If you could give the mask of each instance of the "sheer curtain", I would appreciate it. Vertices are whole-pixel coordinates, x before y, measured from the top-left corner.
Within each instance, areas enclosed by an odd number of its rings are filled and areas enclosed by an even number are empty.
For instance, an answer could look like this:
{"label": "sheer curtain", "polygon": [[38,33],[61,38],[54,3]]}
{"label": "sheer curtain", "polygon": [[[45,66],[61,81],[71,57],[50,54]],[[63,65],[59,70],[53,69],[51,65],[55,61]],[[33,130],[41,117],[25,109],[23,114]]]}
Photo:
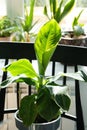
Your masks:
{"label": "sheer curtain", "polygon": [[24,0],[6,0],[6,7],[7,15],[12,18],[14,18],[18,16],[23,17],[24,15]]}

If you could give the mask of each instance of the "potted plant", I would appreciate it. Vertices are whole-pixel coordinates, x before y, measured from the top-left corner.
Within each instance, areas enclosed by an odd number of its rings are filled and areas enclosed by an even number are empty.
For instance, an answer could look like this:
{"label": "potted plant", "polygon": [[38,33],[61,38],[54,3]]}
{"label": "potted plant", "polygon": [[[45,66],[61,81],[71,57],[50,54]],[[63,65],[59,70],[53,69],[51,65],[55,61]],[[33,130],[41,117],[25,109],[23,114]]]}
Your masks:
{"label": "potted plant", "polygon": [[68,15],[69,12],[70,14],[70,12],[74,6],[75,4],[75,0],[67,0],[69,1],[64,3],[64,1],[63,0],[57,1],[59,0],[49,0],[49,6],[47,5],[48,6],[45,5],[44,9],[44,13],[48,18],[49,20],[53,18],[59,23],[61,22],[66,15]]}
{"label": "potted plant", "polygon": [[[82,9],[76,18],[75,16],[72,23],[72,31],[68,30],[70,31],[63,31],[62,29],[62,36],[60,42],[60,44],[70,45],[74,45],[79,46],[79,45],[82,46],[86,46],[87,37],[85,31],[84,33],[83,24],[79,23],[79,19],[83,11]],[[49,6],[45,6],[44,9],[44,13],[48,18],[49,20],[53,18],[60,24],[60,23],[67,14],[70,13],[70,12],[74,6],[76,1],[74,0],[70,0],[66,3],[64,5],[63,0],[60,1],[60,3],[58,3],[58,0],[54,0],[53,2],[53,0],[49,0],[49,4],[50,8],[47,7]]]}
{"label": "potted plant", "polygon": [[87,46],[86,44],[87,38],[86,31],[85,33],[83,26],[84,28],[84,24],[80,23],[79,20],[80,17],[83,11],[82,9],[79,14],[78,13],[77,17],[74,17],[72,24],[72,30],[70,31],[65,31],[62,33],[62,37],[60,43],[61,44],[70,45],[83,46]]}
{"label": "potted plant", "polygon": [[37,21],[33,23],[33,18],[34,10],[35,0],[30,0],[30,9],[26,7],[28,6],[25,5],[25,15],[23,19],[23,17],[19,17],[16,19],[17,21],[18,28],[16,32],[11,35],[10,40],[13,41],[28,42],[30,42],[30,35],[34,35],[33,36],[35,35],[30,33],[31,30],[37,22]]}
{"label": "potted plant", "polygon": [[38,62],[38,74],[33,67],[31,62],[29,60],[25,59],[20,59],[14,62],[9,65],[5,66],[3,70],[6,71],[10,72],[10,77],[8,77],[8,79],[2,82],[0,86],[2,88],[6,87],[10,84],[14,82],[24,82],[28,84],[28,85],[32,85],[34,86],[36,91],[30,95],[25,96],[21,99],[19,111],[17,112],[16,119],[16,124],[19,130],[27,130],[29,129],[34,130],[32,129],[39,130],[57,130],[57,129],[59,126],[60,117],[62,113],[68,111],[70,106],[70,101],[71,103],[70,97],[67,92],[68,91],[68,87],[59,85],[56,81],[62,76],[68,76],[76,79],[83,80],[79,73],[69,74],[59,73],[58,71],[58,74],[54,76],[46,76],[45,73],[47,67],[56,48],[61,37],[61,30],[57,22],[53,19],[52,19],[44,25],[41,28],[38,34],[37,35],[34,46],[36,57],[36,58]]}
{"label": "potted plant", "polygon": [[16,25],[15,21],[11,19],[7,16],[3,16],[2,18],[1,16],[0,23],[0,39],[1,41],[5,41],[10,40],[10,36],[14,31],[15,33],[15,29]]}

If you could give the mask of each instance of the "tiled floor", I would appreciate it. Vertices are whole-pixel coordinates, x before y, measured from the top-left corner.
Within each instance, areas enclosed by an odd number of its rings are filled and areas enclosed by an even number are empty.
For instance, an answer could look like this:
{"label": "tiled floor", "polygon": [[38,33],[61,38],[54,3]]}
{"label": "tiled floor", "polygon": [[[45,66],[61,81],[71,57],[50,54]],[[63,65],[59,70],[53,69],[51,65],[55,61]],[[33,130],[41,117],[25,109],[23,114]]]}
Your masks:
{"label": "tiled floor", "polygon": [[15,125],[14,114],[8,114],[10,115],[5,115],[5,119],[4,119],[3,123],[0,124],[0,130],[18,130]]}
{"label": "tiled floor", "polygon": [[[4,119],[5,120],[1,123],[0,124],[0,130],[17,130],[16,125],[15,127],[14,113],[12,114],[5,114]],[[6,94],[6,100],[5,107],[7,108],[11,108],[9,107],[13,108],[16,107],[16,93],[10,92]]]}

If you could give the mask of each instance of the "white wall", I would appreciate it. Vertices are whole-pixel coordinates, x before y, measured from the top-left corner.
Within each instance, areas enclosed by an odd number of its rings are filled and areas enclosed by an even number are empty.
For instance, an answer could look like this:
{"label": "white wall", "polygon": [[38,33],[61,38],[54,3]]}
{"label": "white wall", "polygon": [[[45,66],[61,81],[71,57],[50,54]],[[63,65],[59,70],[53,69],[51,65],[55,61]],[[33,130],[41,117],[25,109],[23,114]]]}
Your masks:
{"label": "white wall", "polygon": [[5,0],[0,0],[0,16],[6,15],[6,7]]}

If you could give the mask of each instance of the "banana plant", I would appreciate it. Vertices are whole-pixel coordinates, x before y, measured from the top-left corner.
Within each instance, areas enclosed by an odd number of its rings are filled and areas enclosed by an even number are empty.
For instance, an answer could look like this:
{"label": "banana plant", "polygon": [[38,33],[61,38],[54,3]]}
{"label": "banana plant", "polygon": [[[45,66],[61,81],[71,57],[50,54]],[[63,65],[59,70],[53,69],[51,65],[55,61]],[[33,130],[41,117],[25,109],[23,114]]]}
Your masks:
{"label": "banana plant", "polygon": [[51,121],[57,118],[64,112],[68,111],[70,106],[71,101],[70,97],[68,93],[68,87],[66,86],[62,86],[58,84],[56,82],[60,77],[65,76],[83,81],[83,79],[80,72],[74,73],[68,73],[58,72],[58,74],[53,76],[46,76],[45,71],[46,73],[46,69],[52,57],[61,37],[61,30],[59,25],[55,19],[51,19],[51,20],[41,27],[41,28],[38,34],[37,35],[36,40],[34,45],[35,55],[36,53],[36,58],[38,62],[38,74],[36,71],[31,62],[27,59],[20,59],[8,65],[3,68],[3,71],[6,71],[10,73],[10,77],[8,77],[8,79],[4,81],[0,84],[0,88],[2,88],[2,89],[9,86],[9,84],[16,82],[24,82],[29,85],[27,86],[33,85],[36,91],[30,95],[25,96],[21,99],[19,111],[19,118],[22,119],[23,122],[25,126],[29,126],[33,123],[38,122],[38,123],[44,120],[46,122]]}
{"label": "banana plant", "polygon": [[[46,6],[45,4],[44,10],[44,14],[49,18],[47,19],[51,19],[54,18],[59,24],[65,16],[71,11],[75,4],[75,0],[67,0],[69,1],[64,4],[64,0],[60,0],[60,2],[57,0],[49,0],[49,6]],[[50,9],[49,7],[50,5]]]}

